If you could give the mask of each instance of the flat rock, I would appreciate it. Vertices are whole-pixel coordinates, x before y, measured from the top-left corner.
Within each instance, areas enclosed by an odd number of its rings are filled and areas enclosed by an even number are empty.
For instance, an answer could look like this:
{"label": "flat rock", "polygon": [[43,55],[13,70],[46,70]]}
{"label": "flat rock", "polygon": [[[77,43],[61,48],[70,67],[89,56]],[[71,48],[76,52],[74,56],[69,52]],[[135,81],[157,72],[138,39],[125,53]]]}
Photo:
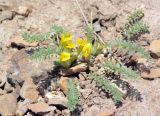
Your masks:
{"label": "flat rock", "polygon": [[35,62],[35,60],[31,60],[28,53],[23,49],[22,49],[18,51],[12,56],[11,61],[12,63],[9,69],[8,70],[9,75],[8,78],[13,81],[13,83],[16,81],[20,83],[23,83],[24,82],[26,78],[31,77],[33,77],[35,83],[36,80],[37,84],[41,79],[47,78],[47,71],[48,73],[51,69],[52,71],[53,65],[53,60],[51,59],[46,60],[39,63]]}
{"label": "flat rock", "polygon": [[160,77],[160,68],[156,68],[158,69],[151,69],[150,72],[142,72],[141,74],[142,78],[145,78],[152,79]]}
{"label": "flat rock", "polygon": [[115,111],[114,110],[110,110],[106,109],[105,110],[100,112],[98,116],[114,116]]}
{"label": "flat rock", "polygon": [[81,89],[80,91],[82,95],[86,100],[91,93],[92,93],[92,90],[90,89]]}
{"label": "flat rock", "polygon": [[56,94],[48,93],[44,96],[48,99],[48,104],[51,105],[61,105],[65,107],[67,107],[67,103],[68,101],[66,97],[62,96],[62,94]]}
{"label": "flat rock", "polygon": [[68,77],[61,77],[59,81],[58,82],[60,89],[64,91],[65,93],[67,90]]}
{"label": "flat rock", "polygon": [[98,116],[99,112],[100,112],[100,108],[98,106],[94,105],[93,106],[92,105],[84,115],[85,116]]}
{"label": "flat rock", "polygon": [[3,116],[14,116],[16,111],[17,104],[17,100],[16,97],[11,94],[6,94],[2,96],[0,96],[0,104],[1,108],[0,109],[0,114]]}
{"label": "flat rock", "polygon": [[39,92],[37,90],[37,86],[33,83],[33,79],[30,77],[26,79],[20,91],[20,96],[24,99],[28,99],[35,102],[37,101],[39,96],[38,97]]}
{"label": "flat rock", "polygon": [[32,11],[30,7],[24,6],[19,6],[17,11],[16,12],[17,14],[27,17]]}
{"label": "flat rock", "polygon": [[37,113],[47,113],[47,112],[56,110],[56,107],[54,106],[50,106],[46,103],[40,102],[41,103],[30,104],[28,105],[28,109],[29,109],[34,112]]}
{"label": "flat rock", "polygon": [[[23,47],[36,47],[38,44],[38,42],[35,42],[31,43],[27,42],[24,40],[23,39],[20,35],[15,35],[17,36],[13,36],[10,41],[11,45]],[[8,46],[9,46],[9,45],[8,44]]]}
{"label": "flat rock", "polygon": [[150,45],[149,49],[151,52],[151,56],[154,58],[159,58],[160,56],[160,40],[153,40]]}
{"label": "flat rock", "polygon": [[33,102],[27,99],[26,99],[22,102],[18,102],[18,107],[16,113],[17,116],[25,116],[23,115],[27,112],[28,108],[27,105]]}

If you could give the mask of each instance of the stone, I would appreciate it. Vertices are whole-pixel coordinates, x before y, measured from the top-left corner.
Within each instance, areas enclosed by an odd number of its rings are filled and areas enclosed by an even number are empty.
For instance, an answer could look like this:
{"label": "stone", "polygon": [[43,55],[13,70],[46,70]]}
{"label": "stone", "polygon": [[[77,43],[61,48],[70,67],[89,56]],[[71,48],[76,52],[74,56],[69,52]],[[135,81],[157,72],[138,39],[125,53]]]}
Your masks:
{"label": "stone", "polygon": [[15,12],[19,15],[21,15],[27,17],[32,11],[30,7],[24,6],[19,6],[17,11]]}
{"label": "stone", "polygon": [[94,31],[96,32],[100,32],[101,31],[101,27],[98,21],[96,21],[93,25]]}
{"label": "stone", "polygon": [[156,66],[159,67],[160,67],[160,59],[158,59],[157,63],[156,61]]}
{"label": "stone", "polygon": [[54,106],[49,106],[47,103],[41,102],[37,103],[31,104],[28,105],[28,110],[29,108],[32,112],[39,113],[45,113],[56,110],[56,107]]}
{"label": "stone", "polygon": [[100,112],[98,116],[114,116],[115,112],[116,111],[112,110],[105,109],[105,110]]}
{"label": "stone", "polygon": [[151,51],[151,55],[154,59],[155,57],[156,59],[160,57],[160,40],[153,40],[150,45],[149,48],[149,50]]}
{"label": "stone", "polygon": [[61,73],[62,76],[66,76],[71,75],[76,73],[83,72],[87,70],[88,66],[86,63],[82,63],[80,64],[79,64],[66,70],[62,70]]}
{"label": "stone", "polygon": [[51,105],[61,105],[65,107],[67,107],[67,103],[68,101],[66,97],[62,96],[62,94],[58,93],[60,94],[56,94],[48,93],[45,95],[46,99],[48,99],[48,104]]}
{"label": "stone", "polygon": [[79,78],[80,83],[81,82],[85,81],[85,77],[81,72],[78,76]]}
{"label": "stone", "polygon": [[33,79],[30,77],[26,78],[26,79],[20,91],[20,96],[24,99],[28,99],[34,102],[36,102],[38,100],[39,94],[38,96],[39,92],[37,90],[37,86],[33,83]]}
{"label": "stone", "polygon": [[60,89],[64,91],[62,92],[66,92],[67,90],[68,77],[61,77],[59,81],[58,82]]}
{"label": "stone", "polygon": [[[23,39],[20,35],[15,35],[17,36],[13,36],[10,41],[12,47],[13,46],[26,47],[36,47],[38,44],[38,42],[35,42],[31,43],[27,42],[24,40]],[[8,46],[10,46],[9,44]]]}
{"label": "stone", "polygon": [[25,116],[23,115],[27,112],[28,108],[27,105],[33,102],[27,99],[26,98],[23,102],[19,102],[18,105],[18,107],[16,111],[16,115],[19,116]]}
{"label": "stone", "polygon": [[152,79],[160,77],[160,68],[156,68],[158,69],[150,69],[150,72],[143,72],[141,73],[141,77],[144,78]]}
{"label": "stone", "polygon": [[29,56],[31,56],[23,49],[22,49],[18,51],[14,54],[13,55],[11,59],[11,63],[12,63],[8,70],[8,75],[7,77],[13,82],[11,83],[15,83],[17,82],[21,84],[22,85],[26,78],[31,77],[33,78],[34,83],[38,84],[40,81],[46,79],[48,77],[48,73],[46,72],[50,72],[53,68],[53,60],[51,59],[47,59],[44,61],[39,62],[35,62],[35,60],[31,60]]}
{"label": "stone", "polygon": [[92,92],[92,90],[90,89],[81,89],[80,91],[82,95],[86,100]]}
{"label": "stone", "polygon": [[14,16],[14,14],[12,12],[8,11],[3,11],[0,15],[0,23],[1,23],[6,20],[12,20]]}
{"label": "stone", "polygon": [[7,92],[5,91],[0,88],[0,96],[5,94]]}
{"label": "stone", "polygon": [[98,106],[94,105],[93,106],[92,105],[84,115],[85,116],[98,116],[99,112],[100,112],[100,108]]}
{"label": "stone", "polygon": [[16,97],[11,94],[6,94],[1,96],[0,97],[0,106],[1,106],[0,110],[0,114],[3,116],[14,116],[16,111],[17,105],[17,101]]}

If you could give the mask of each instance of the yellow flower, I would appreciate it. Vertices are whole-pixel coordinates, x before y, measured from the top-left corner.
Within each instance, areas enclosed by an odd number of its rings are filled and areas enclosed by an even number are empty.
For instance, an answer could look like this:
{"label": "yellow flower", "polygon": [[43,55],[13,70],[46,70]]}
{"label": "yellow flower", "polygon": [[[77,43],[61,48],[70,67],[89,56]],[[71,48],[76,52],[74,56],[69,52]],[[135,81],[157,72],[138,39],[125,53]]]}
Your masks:
{"label": "yellow flower", "polygon": [[62,52],[60,55],[60,61],[62,62],[69,61],[71,57],[71,54],[67,52]]}
{"label": "yellow flower", "polygon": [[77,38],[76,42],[78,45],[83,47],[84,46],[87,44],[87,39],[86,38],[82,39],[81,38]]}
{"label": "yellow flower", "polygon": [[71,42],[68,42],[65,47],[71,49],[75,48],[75,44]]}
{"label": "yellow flower", "polygon": [[61,35],[61,39],[60,44],[63,45],[63,44],[67,43],[72,40],[71,34],[69,33],[64,33]]}
{"label": "yellow flower", "polygon": [[87,39],[85,39],[77,38],[76,43],[77,45],[78,43],[79,47],[77,51],[78,55],[82,50],[83,48],[87,43]]}
{"label": "yellow flower", "polygon": [[90,43],[88,43],[83,47],[82,52],[82,56],[85,58],[89,58],[91,54],[92,46],[92,44]]}
{"label": "yellow flower", "polygon": [[75,47],[75,45],[76,44],[72,43],[72,38],[70,33],[63,33],[61,37],[60,45],[66,48],[71,49]]}

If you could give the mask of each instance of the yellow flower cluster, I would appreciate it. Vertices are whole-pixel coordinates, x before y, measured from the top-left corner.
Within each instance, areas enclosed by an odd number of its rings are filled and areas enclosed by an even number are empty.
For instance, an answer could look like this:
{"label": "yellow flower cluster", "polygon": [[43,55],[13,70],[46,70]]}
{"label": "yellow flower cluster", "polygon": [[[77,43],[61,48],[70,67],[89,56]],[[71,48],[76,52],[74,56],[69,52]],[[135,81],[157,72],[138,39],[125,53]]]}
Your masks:
{"label": "yellow flower cluster", "polygon": [[95,42],[92,47],[92,44],[90,40],[86,38],[77,38],[75,43],[72,42],[72,35],[69,33],[63,33],[61,36],[60,43],[59,47],[62,48],[62,52],[60,54],[59,59],[62,66],[66,68],[70,67],[73,62],[76,61],[79,55],[84,59],[87,60],[90,58],[91,54],[94,55],[96,55],[100,53],[104,47],[104,45],[98,41],[95,41]]}
{"label": "yellow flower cluster", "polygon": [[83,39],[79,38],[76,40],[76,44],[72,42],[72,37],[70,33],[64,33],[61,35],[60,46],[63,49],[59,57],[60,61],[60,62],[62,65],[63,66],[67,68],[68,67],[70,67],[71,63],[75,61],[77,59],[78,55],[80,55],[81,54],[84,59],[89,59],[91,54],[92,46],[92,44],[86,41],[88,40],[85,38]]}
{"label": "yellow flower cluster", "polygon": [[86,41],[88,40],[85,38],[84,39],[78,38],[76,41],[76,42],[79,46],[78,53],[82,52],[82,57],[85,57],[83,58],[88,59],[90,57],[92,48],[92,44]]}

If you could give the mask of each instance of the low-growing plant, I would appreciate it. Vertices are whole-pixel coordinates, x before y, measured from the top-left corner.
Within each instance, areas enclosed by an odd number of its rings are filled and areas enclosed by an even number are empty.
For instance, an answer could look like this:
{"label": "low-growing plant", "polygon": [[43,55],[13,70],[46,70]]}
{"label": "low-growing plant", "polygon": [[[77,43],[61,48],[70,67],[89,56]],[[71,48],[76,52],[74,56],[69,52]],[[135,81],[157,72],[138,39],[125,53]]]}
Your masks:
{"label": "low-growing plant", "polygon": [[[51,26],[51,31],[46,34],[32,34],[26,33],[22,34],[22,36],[26,42],[38,42],[49,41],[53,42],[48,45],[41,48],[37,50],[35,50],[31,56],[32,59],[41,60],[43,60],[47,58],[56,57],[56,63],[60,64],[61,68],[66,69],[66,70],[73,66],[81,63],[84,62],[88,63],[88,67],[90,64],[94,65],[93,62],[89,62],[93,59],[93,61],[98,54],[101,54],[106,45],[112,49],[112,47],[116,47],[119,50],[127,50],[130,55],[136,53],[145,58],[149,58],[148,53],[147,53],[140,47],[129,40],[132,38],[136,36],[134,35],[141,34],[148,31],[148,27],[143,23],[138,21],[145,15],[140,11],[136,11],[128,18],[128,22],[125,26],[122,32],[123,37],[128,39],[129,41],[127,41],[122,38],[123,39],[118,39],[108,44],[104,44],[96,34],[93,29],[92,27],[93,26],[88,23],[85,32],[86,35],[82,38],[77,37],[77,38],[74,43],[73,40],[73,35],[70,33],[65,31],[61,26],[55,25]],[[123,96],[122,92],[118,90],[118,88],[114,85],[112,83],[106,76],[107,72],[111,72],[122,77],[129,77],[133,79],[136,79],[140,77],[138,73],[139,72],[134,71],[131,69],[125,66],[120,62],[114,62],[107,60],[103,61],[100,65],[105,68],[106,73],[101,75],[96,72],[89,71],[88,78],[86,79],[90,79],[95,81],[98,87],[102,88],[105,92],[107,92],[112,96],[113,100],[115,103],[119,102],[123,100]],[[74,83],[73,79],[69,79],[68,84],[67,93],[66,93],[68,100],[68,107],[70,111],[74,111],[75,110],[78,103],[78,90],[75,83]]]}
{"label": "low-growing plant", "polygon": [[127,23],[125,24],[123,29],[122,29],[121,33],[123,37],[124,38],[130,40],[135,40],[139,35],[144,34],[149,32],[149,28],[148,25],[141,20],[144,16],[144,12],[143,14],[142,10],[138,10],[134,11],[131,15],[129,15],[127,19]]}
{"label": "low-growing plant", "polygon": [[78,90],[74,81],[72,80],[74,79],[69,79],[68,82],[67,94],[68,102],[68,107],[70,111],[74,111],[75,110],[78,103]]}

